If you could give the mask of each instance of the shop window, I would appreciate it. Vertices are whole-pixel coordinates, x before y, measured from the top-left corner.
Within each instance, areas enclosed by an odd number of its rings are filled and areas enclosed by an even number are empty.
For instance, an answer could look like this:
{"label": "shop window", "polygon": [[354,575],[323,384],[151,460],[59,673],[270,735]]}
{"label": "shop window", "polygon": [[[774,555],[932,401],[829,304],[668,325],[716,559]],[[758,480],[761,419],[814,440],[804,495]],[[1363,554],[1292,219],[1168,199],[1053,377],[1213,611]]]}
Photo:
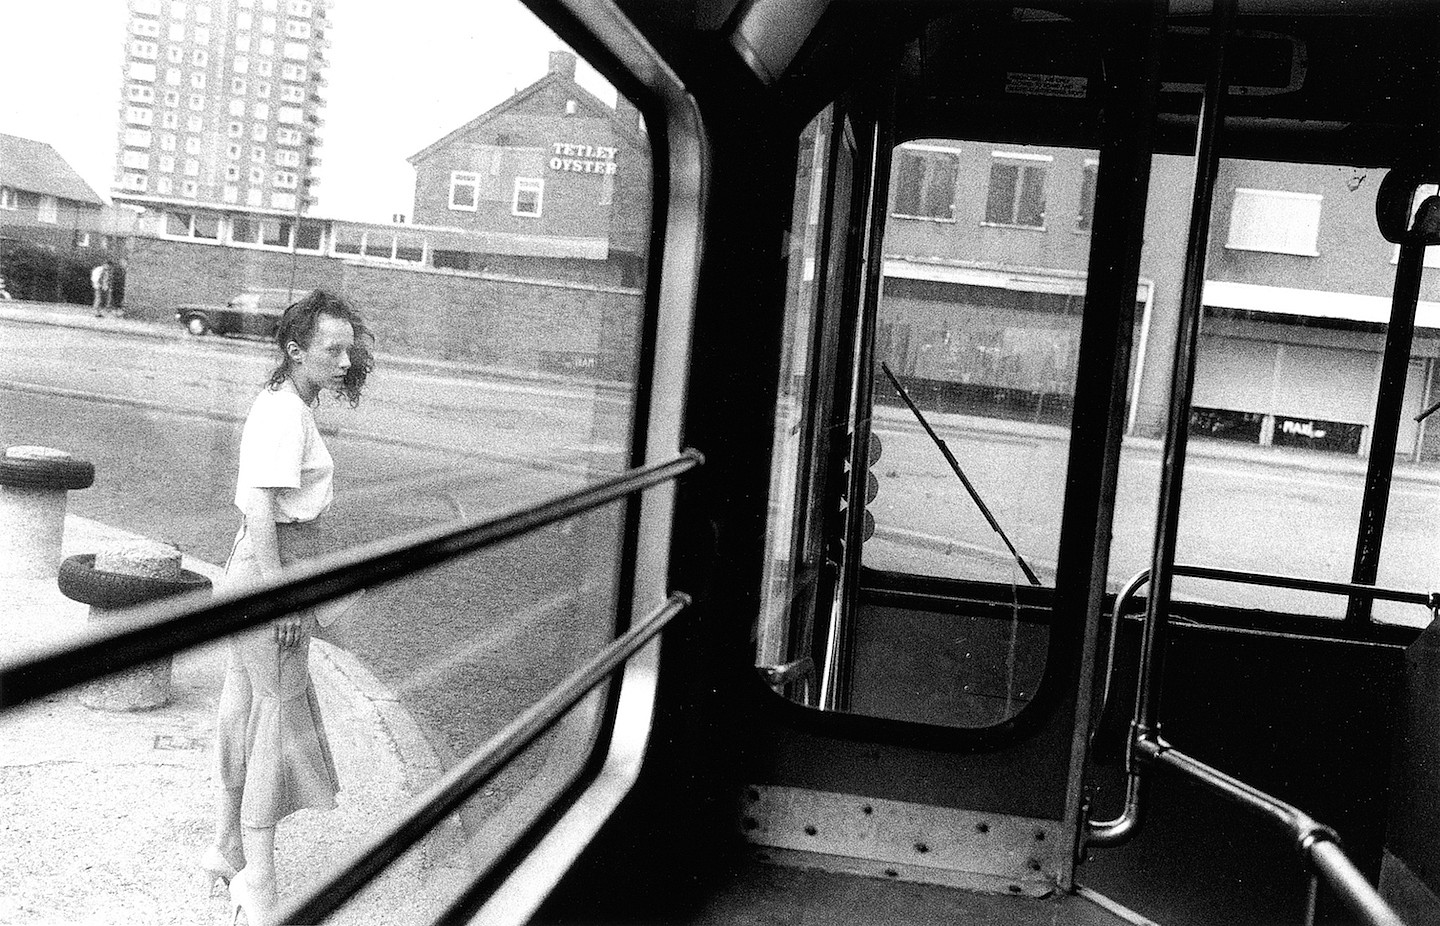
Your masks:
{"label": "shop window", "polygon": [[365,234],[362,230],[339,226],[335,226],[334,233],[333,251],[338,254],[360,255]]}
{"label": "shop window", "polygon": [[479,182],[477,174],[469,172],[452,171],[450,175],[450,194],[449,207],[453,210],[476,211],[478,207],[479,195]]}
{"label": "shop window", "polygon": [[1262,414],[1225,409],[1193,407],[1190,414],[1188,429],[1192,436],[1254,444],[1260,443],[1264,419]]}
{"label": "shop window", "polygon": [[321,250],[323,230],[321,223],[303,221],[295,228],[294,247],[298,250],[317,251]]}
{"label": "shop window", "polygon": [[532,178],[517,178],[515,182],[514,195],[512,205],[512,214],[519,216],[539,217],[541,213],[543,200],[543,180]]}
{"label": "shop window", "polygon": [[1049,164],[1053,158],[1045,155],[996,152],[991,162],[985,220],[986,224],[1032,228],[1044,228],[1046,204],[1045,186]]}
{"label": "shop window", "polygon": [[1310,419],[1304,419],[1276,416],[1272,441],[1275,446],[1304,448],[1319,451],[1351,455],[1358,455],[1364,427],[1358,424]]}
{"label": "shop window", "polygon": [[1318,256],[1317,244],[1322,195],[1272,190],[1237,188],[1234,192],[1229,233],[1225,246],[1230,249],[1268,252],[1304,256]]}
{"label": "shop window", "polygon": [[959,155],[955,150],[936,146],[906,145],[896,150],[895,190],[894,213],[898,215],[946,220],[953,220],[955,192],[959,169]]}

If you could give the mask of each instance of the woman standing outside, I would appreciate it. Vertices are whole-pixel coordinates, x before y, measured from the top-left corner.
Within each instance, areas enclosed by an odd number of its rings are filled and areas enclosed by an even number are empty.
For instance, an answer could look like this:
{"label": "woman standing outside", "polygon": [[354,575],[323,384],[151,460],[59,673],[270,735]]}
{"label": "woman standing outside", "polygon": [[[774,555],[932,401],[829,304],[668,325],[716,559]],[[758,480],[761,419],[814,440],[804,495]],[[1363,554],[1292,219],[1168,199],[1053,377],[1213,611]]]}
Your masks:
{"label": "woman standing outside", "polygon": [[[277,900],[273,844],[276,823],[299,808],[333,809],[339,784],[308,668],[309,641],[325,609],[309,609],[232,638],[218,710],[216,840],[199,861],[208,878],[228,883],[234,917],[243,909],[251,926],[266,921]],[[359,314],[345,299],[318,289],[286,309],[275,336],[283,358],[250,409],[242,432],[235,503],[244,515],[218,592],[275,580],[285,565],[319,552],[317,520],[333,501],[333,461],[321,437],[311,409],[327,391],[355,407],[373,363],[369,349],[372,337]]]}

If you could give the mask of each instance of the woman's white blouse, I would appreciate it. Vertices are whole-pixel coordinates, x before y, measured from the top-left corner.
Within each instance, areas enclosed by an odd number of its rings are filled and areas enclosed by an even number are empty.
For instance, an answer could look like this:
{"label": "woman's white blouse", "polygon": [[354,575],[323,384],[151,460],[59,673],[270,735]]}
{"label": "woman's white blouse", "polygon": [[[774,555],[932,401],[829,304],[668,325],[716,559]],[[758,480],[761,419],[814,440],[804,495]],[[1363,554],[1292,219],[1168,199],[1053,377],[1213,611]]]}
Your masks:
{"label": "woman's white blouse", "polygon": [[282,522],[314,520],[329,506],[333,499],[333,460],[322,439],[311,410],[290,387],[264,389],[253,403],[242,432],[235,503],[242,511],[250,488],[276,488],[276,520]]}

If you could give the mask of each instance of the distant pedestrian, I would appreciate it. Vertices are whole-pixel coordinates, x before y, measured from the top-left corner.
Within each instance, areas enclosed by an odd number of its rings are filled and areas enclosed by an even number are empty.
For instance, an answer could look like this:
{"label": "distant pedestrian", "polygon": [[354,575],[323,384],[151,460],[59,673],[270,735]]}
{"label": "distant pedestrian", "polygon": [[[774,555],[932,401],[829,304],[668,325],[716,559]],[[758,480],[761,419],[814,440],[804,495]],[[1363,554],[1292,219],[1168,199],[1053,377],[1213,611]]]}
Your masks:
{"label": "distant pedestrian", "polygon": [[112,306],[113,267],[111,262],[107,260],[93,269],[91,275],[92,286],[94,293],[94,313],[96,317],[102,317]]}
{"label": "distant pedestrian", "polygon": [[[309,642],[317,626],[326,626],[347,603],[338,602],[283,617],[269,625],[232,637],[217,717],[217,816],[215,841],[199,862],[210,877],[227,882],[234,913],[244,910],[251,925],[266,922],[277,901],[274,855],[275,825],[299,808],[333,809],[339,784],[308,667]],[[345,299],[317,290],[285,310],[275,335],[282,359],[249,411],[241,436],[235,504],[244,515],[218,592],[276,580],[286,565],[321,551],[317,520],[332,502],[333,463],[310,410],[327,391],[356,406],[373,363],[369,347],[372,337],[359,314]]]}

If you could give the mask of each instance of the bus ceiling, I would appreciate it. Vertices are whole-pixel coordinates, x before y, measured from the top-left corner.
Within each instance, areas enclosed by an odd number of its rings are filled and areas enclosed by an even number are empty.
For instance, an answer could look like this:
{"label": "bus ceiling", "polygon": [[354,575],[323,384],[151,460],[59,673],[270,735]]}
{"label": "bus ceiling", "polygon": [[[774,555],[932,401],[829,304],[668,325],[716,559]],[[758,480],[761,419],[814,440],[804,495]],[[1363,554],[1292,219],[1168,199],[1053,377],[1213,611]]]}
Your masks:
{"label": "bus ceiling", "polygon": [[[683,79],[712,80],[715,54],[726,55],[805,117],[853,86],[871,83],[878,72],[896,74],[896,138],[966,136],[1093,148],[1103,101],[1104,57],[1117,19],[1113,5],[1059,0],[1049,3],[886,1],[886,17],[875,17],[873,0],[699,0],[691,4],[656,4],[647,0],[620,0],[648,33],[678,61]],[[1384,167],[1422,143],[1414,127],[1435,97],[1440,19],[1435,4],[1421,0],[1239,0],[1224,148],[1225,156]],[[1166,153],[1191,153],[1199,98],[1206,74],[1210,0],[1171,0],[1162,68],[1157,149]]]}

